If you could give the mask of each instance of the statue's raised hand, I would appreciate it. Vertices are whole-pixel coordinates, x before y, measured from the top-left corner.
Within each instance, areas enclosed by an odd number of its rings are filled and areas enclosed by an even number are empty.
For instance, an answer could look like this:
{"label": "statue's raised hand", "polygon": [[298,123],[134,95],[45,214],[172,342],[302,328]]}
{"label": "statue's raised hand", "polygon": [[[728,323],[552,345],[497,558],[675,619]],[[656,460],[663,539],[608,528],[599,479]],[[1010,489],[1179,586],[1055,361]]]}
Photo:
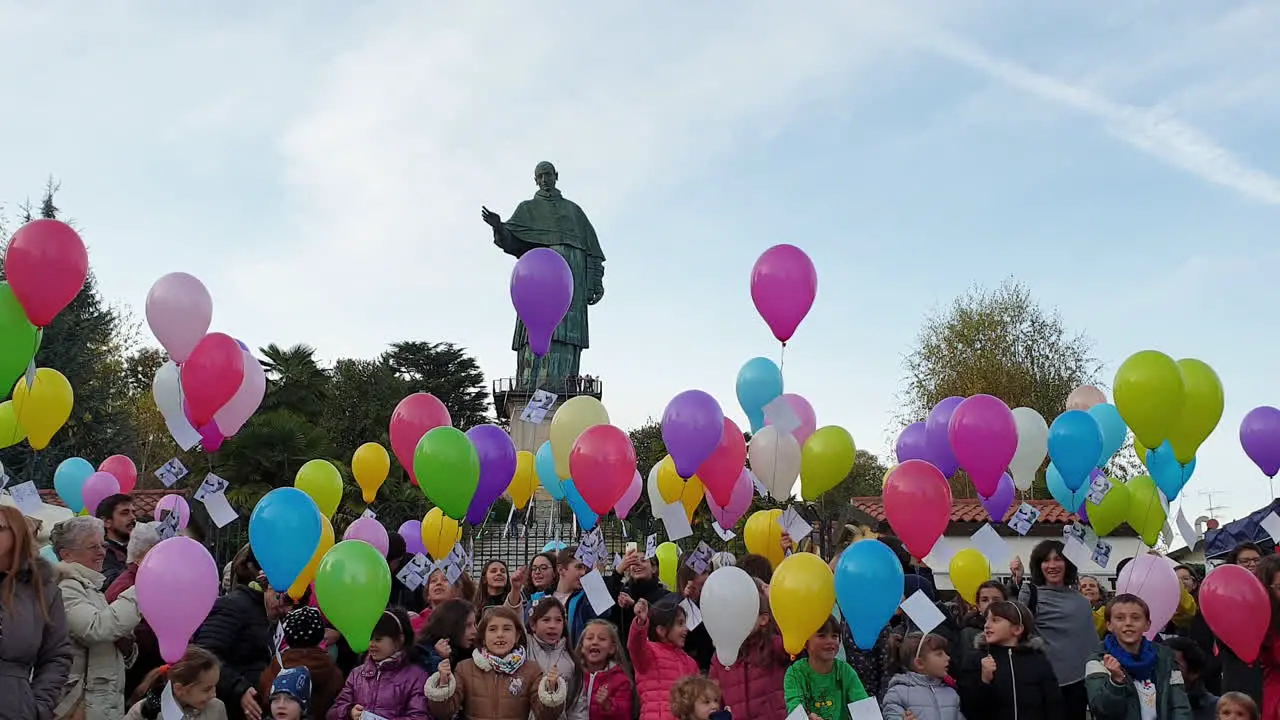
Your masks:
{"label": "statue's raised hand", "polygon": [[482,211],[481,215],[484,222],[496,230],[501,225],[502,221],[500,216],[486,207],[482,207]]}

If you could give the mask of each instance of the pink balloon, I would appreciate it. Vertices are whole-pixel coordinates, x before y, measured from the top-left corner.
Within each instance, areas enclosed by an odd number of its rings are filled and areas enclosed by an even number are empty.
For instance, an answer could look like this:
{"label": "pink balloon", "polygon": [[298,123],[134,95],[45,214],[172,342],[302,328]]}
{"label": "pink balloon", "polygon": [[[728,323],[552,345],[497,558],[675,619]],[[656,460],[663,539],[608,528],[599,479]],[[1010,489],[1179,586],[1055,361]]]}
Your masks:
{"label": "pink balloon", "polygon": [[365,517],[360,517],[348,526],[343,536],[343,540],[358,540],[371,545],[385,556],[387,555],[389,546],[389,536],[385,528],[375,518]]}
{"label": "pink balloon", "polygon": [[90,515],[95,515],[99,504],[108,497],[121,492],[119,482],[113,474],[99,471],[89,475],[82,488],[82,496],[85,508]]}
{"label": "pink balloon", "polygon": [[175,272],[163,276],[154,283],[146,299],[145,311],[148,324],[152,332],[174,362],[180,364],[184,363],[207,333],[212,319],[212,299],[207,289],[199,279],[187,273]]}
{"label": "pink balloon", "polygon": [[706,497],[707,504],[713,516],[723,529],[732,529],[750,506],[754,493],[754,484],[751,471],[746,468],[742,468],[735,482],[728,502],[722,506],[718,504],[713,496],[708,493]]}
{"label": "pink balloon", "polygon": [[414,485],[419,484],[413,468],[414,455],[418,443],[428,431],[437,427],[453,425],[448,409],[432,393],[413,393],[402,399],[395,409],[390,420],[389,434],[393,452],[403,468],[405,469]]}
{"label": "pink balloon", "polygon": [[1271,623],[1272,607],[1268,592],[1256,575],[1237,565],[1225,565],[1217,568],[1207,575],[1201,586],[1198,597],[1202,613],[1214,635],[1228,645],[1243,662],[1252,664],[1256,659]]}
{"label": "pink balloon", "polygon": [[970,477],[978,493],[986,498],[995,494],[1001,478],[1016,453],[1018,440],[1016,424],[1011,411],[1005,403],[994,396],[980,394],[965,399],[955,408],[948,425],[948,440],[958,462]]}
{"label": "pink balloon", "polygon": [[183,535],[161,541],[147,553],[138,569],[136,581],[136,597],[140,612],[156,635],[163,659],[170,663],[176,662],[184,655],[193,634],[205,620],[217,599],[220,579],[216,564],[208,551],[198,542]]}
{"label": "pink balloon", "polygon": [[643,490],[643,480],[638,469],[637,469],[634,474],[631,482],[627,489],[614,505],[614,511],[620,519],[625,519],[638,500]]}
{"label": "pink balloon", "polygon": [[1096,405],[1102,404],[1107,402],[1105,394],[1093,385],[1083,385],[1078,387],[1070,393],[1067,399],[1066,406],[1066,410],[1082,410],[1086,411]]}
{"label": "pink balloon", "polygon": [[1116,587],[1116,594],[1129,593],[1141,598],[1149,605],[1151,626],[1145,634],[1148,640],[1155,640],[1156,636],[1172,619],[1180,599],[1181,585],[1173,566],[1165,557],[1144,553],[1134,557],[1119,574]]}
{"label": "pink balloon", "polygon": [[4,262],[6,278],[14,295],[32,324],[38,327],[46,327],[57,314],[73,301],[83,288],[88,275],[88,260],[86,248],[75,230],[59,220],[40,218],[27,223],[18,229],[7,246]]}
{"label": "pink balloon", "polygon": [[197,429],[210,422],[216,413],[234,397],[244,379],[244,358],[242,349],[234,339],[223,333],[209,333],[201,339],[181,369],[180,382],[185,402],[189,408],[192,423]]}
{"label": "pink balloon", "polygon": [[780,244],[767,249],[757,260],[752,270],[750,285],[752,299],[759,313],[768,325],[776,338],[785,344],[790,339],[811,308],[816,297],[817,285],[817,273],[812,261],[802,250],[792,245]]}
{"label": "pink balloon", "polygon": [[747,458],[747,447],[744,435],[736,423],[726,417],[723,421],[723,429],[720,441],[714,452],[699,467],[696,474],[703,483],[709,496],[715,496],[719,501],[728,502],[733,492]]}
{"label": "pink balloon", "polygon": [[100,464],[98,471],[109,473],[116,478],[119,484],[119,492],[127,494],[132,492],[136,485],[137,479],[137,470],[135,464],[129,457],[117,454],[109,457]]}
{"label": "pink balloon", "polygon": [[189,504],[183,496],[176,493],[171,493],[163,496],[156,504],[154,514],[157,521],[161,519],[161,513],[176,513],[178,517],[178,529],[185,529],[189,523],[191,510]]}
{"label": "pink balloon", "polygon": [[608,513],[629,489],[636,474],[636,452],[627,433],[612,425],[597,425],[588,428],[580,434],[573,444],[569,457],[570,475],[575,480],[575,488],[589,507],[600,516]]}
{"label": "pink balloon", "polygon": [[[802,447],[809,436],[813,434],[817,427],[816,413],[809,402],[803,397],[794,393],[784,393],[781,397],[786,403],[795,417],[801,423],[791,433]],[[776,410],[772,411],[766,405],[765,414],[765,420],[767,425],[777,424]]]}
{"label": "pink balloon", "polygon": [[886,517],[892,529],[915,558],[922,559],[929,554],[949,523],[952,510],[952,495],[947,480],[936,467],[922,460],[907,460],[891,470],[885,480],[883,491],[883,504]]}
{"label": "pink balloon", "polygon": [[244,371],[242,381],[235,394],[214,416],[218,429],[224,437],[234,436],[258,409],[265,396],[267,382],[262,364],[248,350],[242,350]]}

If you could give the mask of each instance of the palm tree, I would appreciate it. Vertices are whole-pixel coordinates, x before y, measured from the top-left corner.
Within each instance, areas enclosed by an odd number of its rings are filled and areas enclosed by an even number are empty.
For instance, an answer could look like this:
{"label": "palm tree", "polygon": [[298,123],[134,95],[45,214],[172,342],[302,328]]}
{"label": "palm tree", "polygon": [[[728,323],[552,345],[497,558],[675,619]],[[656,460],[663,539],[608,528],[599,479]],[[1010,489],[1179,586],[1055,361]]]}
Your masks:
{"label": "palm tree", "polygon": [[273,489],[292,485],[298,469],[309,460],[327,457],[331,452],[330,442],[324,432],[301,417],[287,410],[276,410],[255,417],[232,440],[228,441],[217,457],[217,473],[230,482],[229,497],[243,507],[252,507],[261,496]]}
{"label": "palm tree", "polygon": [[268,392],[264,402],[263,411],[288,410],[306,419],[318,419],[326,407],[330,392],[328,371],[320,367],[315,358],[315,348],[304,344],[297,344],[285,350],[273,343],[260,350],[267,360],[262,362],[269,381]]}

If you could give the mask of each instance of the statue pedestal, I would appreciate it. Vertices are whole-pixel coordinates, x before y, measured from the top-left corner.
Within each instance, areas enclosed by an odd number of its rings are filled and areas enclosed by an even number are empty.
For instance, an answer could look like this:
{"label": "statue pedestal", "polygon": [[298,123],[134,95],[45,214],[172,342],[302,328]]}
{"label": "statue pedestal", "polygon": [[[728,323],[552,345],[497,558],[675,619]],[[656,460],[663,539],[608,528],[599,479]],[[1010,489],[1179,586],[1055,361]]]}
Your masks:
{"label": "statue pedestal", "polygon": [[535,453],[542,444],[549,440],[550,422],[561,405],[570,398],[582,395],[589,395],[599,400],[602,395],[602,385],[599,379],[568,379],[549,383],[544,389],[557,395],[556,400],[541,422],[536,424],[521,420],[520,416],[534,395],[534,391],[514,378],[504,378],[494,381],[492,387],[493,401],[499,418],[509,421],[510,435],[517,449]]}

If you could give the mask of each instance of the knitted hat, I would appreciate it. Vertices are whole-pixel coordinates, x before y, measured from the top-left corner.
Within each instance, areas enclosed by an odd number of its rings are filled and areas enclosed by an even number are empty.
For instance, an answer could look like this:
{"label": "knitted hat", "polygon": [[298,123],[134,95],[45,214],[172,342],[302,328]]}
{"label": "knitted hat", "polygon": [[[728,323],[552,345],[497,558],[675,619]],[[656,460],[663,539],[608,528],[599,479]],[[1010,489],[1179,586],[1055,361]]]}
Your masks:
{"label": "knitted hat", "polygon": [[318,647],[324,639],[324,624],[321,614],[316,608],[305,606],[292,611],[283,619],[283,631],[284,637],[290,648]]}
{"label": "knitted hat", "polygon": [[304,666],[282,669],[273,682],[271,688],[271,696],[284,695],[295,699],[301,706],[304,713],[308,710],[311,697],[312,685],[309,670]]}
{"label": "knitted hat", "polygon": [[909,597],[918,591],[923,591],[930,601],[937,602],[937,595],[936,590],[932,583],[925,577],[913,574],[906,574],[904,577],[904,597]]}

